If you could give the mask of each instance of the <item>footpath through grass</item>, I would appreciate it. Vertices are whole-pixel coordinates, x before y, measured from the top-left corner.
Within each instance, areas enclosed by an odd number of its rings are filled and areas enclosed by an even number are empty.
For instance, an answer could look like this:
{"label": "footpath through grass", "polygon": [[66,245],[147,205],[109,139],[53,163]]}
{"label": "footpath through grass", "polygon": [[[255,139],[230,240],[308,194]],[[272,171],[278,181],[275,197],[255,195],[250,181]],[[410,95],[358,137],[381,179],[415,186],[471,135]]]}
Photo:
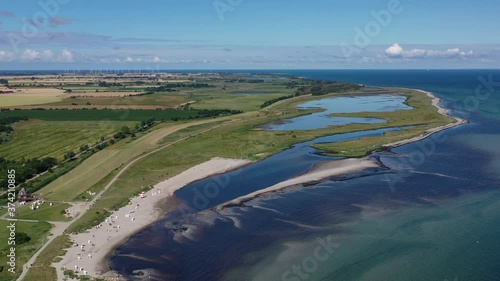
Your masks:
{"label": "footpath through grass", "polygon": [[26,222],[16,222],[16,236],[20,236],[23,232],[29,237],[29,241],[22,243],[17,243],[15,247],[16,259],[16,274],[11,274],[8,270],[9,266],[7,264],[8,259],[7,256],[10,252],[10,247],[7,243],[10,233],[7,227],[12,222],[1,220],[0,223],[0,241],[3,241],[0,245],[0,265],[4,267],[2,272],[0,272],[0,281],[11,281],[16,279],[20,274],[24,265],[30,258],[45,242],[51,226],[49,223],[43,222],[34,223]]}

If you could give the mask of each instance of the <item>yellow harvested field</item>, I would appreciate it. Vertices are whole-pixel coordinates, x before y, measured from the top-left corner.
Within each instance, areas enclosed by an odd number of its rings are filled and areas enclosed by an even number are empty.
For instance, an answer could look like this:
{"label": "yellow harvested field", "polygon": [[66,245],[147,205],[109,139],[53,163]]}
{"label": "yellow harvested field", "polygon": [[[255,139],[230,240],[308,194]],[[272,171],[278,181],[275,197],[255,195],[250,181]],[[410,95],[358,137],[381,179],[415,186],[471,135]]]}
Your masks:
{"label": "yellow harvested field", "polygon": [[133,96],[141,94],[141,92],[132,92],[128,91],[130,92],[90,92],[74,93],[69,95],[69,96],[74,97],[119,97]]}
{"label": "yellow harvested field", "polygon": [[15,106],[30,105],[34,105],[50,103],[57,102],[61,101],[64,94],[63,90],[50,88],[49,89],[43,88],[30,88],[26,89],[13,89],[14,93],[10,94],[0,94],[0,107]]}

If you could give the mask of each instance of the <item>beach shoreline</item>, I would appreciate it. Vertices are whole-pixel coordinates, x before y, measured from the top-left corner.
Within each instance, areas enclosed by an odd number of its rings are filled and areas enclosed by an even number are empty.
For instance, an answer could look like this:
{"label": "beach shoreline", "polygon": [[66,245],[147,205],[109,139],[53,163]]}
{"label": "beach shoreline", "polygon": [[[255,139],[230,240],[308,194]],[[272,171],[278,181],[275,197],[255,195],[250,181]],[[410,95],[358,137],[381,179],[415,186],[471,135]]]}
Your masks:
{"label": "beach shoreline", "polygon": [[[158,183],[149,191],[145,193],[145,197],[137,196],[131,199],[130,204],[115,211],[102,223],[98,226],[78,234],[71,234],[70,237],[73,244],[62,257],[60,261],[52,264],[56,269],[58,280],[64,280],[64,270],[73,270],[81,276],[85,275],[97,277],[112,277],[116,278],[120,275],[110,270],[107,260],[114,254],[114,250],[133,236],[157,221],[167,210],[160,207],[161,203],[172,198],[174,192],[191,183],[207,177],[228,172],[243,167],[253,162],[247,160],[215,158],[195,166],[165,181]],[[174,204],[169,209],[175,208]]]}
{"label": "beach shoreline", "polygon": [[[87,275],[97,277],[118,277],[119,274],[110,270],[108,263],[109,258],[113,255],[115,250],[133,236],[157,221],[167,212],[175,207],[174,192],[195,181],[211,176],[237,169],[252,163],[248,160],[241,160],[214,158],[208,161],[193,167],[165,181],[159,183],[146,193],[145,199],[138,196],[132,199],[130,204],[112,213],[100,227],[95,227],[83,233],[70,235],[74,245],[70,247],[60,261],[53,264],[57,272],[58,280],[62,280],[64,276],[64,269],[78,271],[78,275]],[[265,194],[279,191],[291,186],[299,185],[322,180],[331,177],[360,172],[368,169],[381,167],[380,163],[368,157],[362,158],[350,158],[323,162],[308,172],[264,189],[245,195],[215,207],[219,210],[229,207],[239,205]],[[416,89],[411,89],[423,93],[432,98],[432,105],[436,107],[440,114],[454,118],[456,122],[430,129],[420,135],[413,138],[383,145],[386,148],[393,148],[424,139],[436,133],[469,122],[466,120],[451,116],[450,111],[440,106],[441,99],[428,92]],[[172,203],[170,207],[166,206],[165,202]]]}
{"label": "beach shoreline", "polygon": [[381,166],[378,162],[373,160],[368,157],[362,158],[351,158],[321,162],[315,167],[309,171],[301,175],[260,190],[254,192],[237,198],[222,204],[215,208],[220,211],[233,206],[240,206],[244,203],[259,197],[264,194],[277,192],[286,188],[297,185],[305,184],[326,179],[327,178],[360,172],[372,168],[380,168]]}

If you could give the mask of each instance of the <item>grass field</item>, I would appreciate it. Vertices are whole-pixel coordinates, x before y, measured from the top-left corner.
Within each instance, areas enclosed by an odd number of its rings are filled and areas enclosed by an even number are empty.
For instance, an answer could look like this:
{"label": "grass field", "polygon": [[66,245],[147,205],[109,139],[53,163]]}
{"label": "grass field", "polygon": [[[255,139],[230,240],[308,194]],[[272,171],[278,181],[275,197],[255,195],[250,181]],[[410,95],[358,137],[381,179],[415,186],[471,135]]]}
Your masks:
{"label": "grass field", "polygon": [[[24,232],[32,239],[28,242],[20,245],[16,245],[16,265],[17,263],[16,271],[18,275],[21,271],[21,268],[26,262],[43,244],[48,234],[51,227],[49,223],[43,222],[34,223],[22,222],[16,222],[16,233]],[[7,256],[10,246],[7,244],[9,232],[7,226],[11,223],[3,220],[0,223],[0,241],[3,241],[0,245],[0,265],[4,267],[4,271],[0,273],[0,281],[8,281],[15,280],[16,275],[11,274],[7,272],[8,267],[7,262]]]}
{"label": "grass field", "polygon": [[161,144],[174,141],[181,138],[185,137],[195,132],[206,129],[219,124],[223,123],[225,121],[214,121],[216,122],[212,122],[198,125],[193,125],[177,131],[162,138],[158,143]]}
{"label": "grass field", "polygon": [[80,121],[74,122],[29,120],[15,125],[11,139],[6,143],[0,144],[0,155],[11,160],[18,160],[24,158],[55,157],[61,159],[66,151],[78,151],[79,147],[86,144],[90,145],[96,143],[102,137],[109,137],[118,131],[123,126],[128,126],[133,128],[138,122],[95,121]]}
{"label": "grass field", "polygon": [[24,281],[52,281],[57,279],[56,271],[55,268],[51,267],[52,262],[57,261],[58,257],[63,255],[65,253],[65,249],[71,246],[71,241],[69,235],[63,235],[58,237],[57,237],[44,249],[36,260],[33,267],[29,269],[28,273],[24,279]]}
{"label": "grass field", "polygon": [[32,211],[29,206],[29,203],[16,209],[16,218],[21,219],[33,220],[50,221],[69,221],[70,219],[65,216],[64,213],[65,210],[71,206],[66,203],[54,203],[52,207],[48,202],[45,202],[39,209]]}
{"label": "grass field", "polygon": [[39,191],[50,200],[65,201],[83,200],[90,197],[85,193],[89,190],[96,193],[99,189],[90,189],[94,186],[114,170],[120,167],[134,158],[146,152],[158,147],[158,142],[165,137],[165,136],[191,126],[201,126],[206,123],[214,125],[212,119],[190,122],[166,123],[156,126],[152,132],[135,140],[126,140],[104,150],[98,152],[87,159],[80,165],[68,173],[62,176]]}

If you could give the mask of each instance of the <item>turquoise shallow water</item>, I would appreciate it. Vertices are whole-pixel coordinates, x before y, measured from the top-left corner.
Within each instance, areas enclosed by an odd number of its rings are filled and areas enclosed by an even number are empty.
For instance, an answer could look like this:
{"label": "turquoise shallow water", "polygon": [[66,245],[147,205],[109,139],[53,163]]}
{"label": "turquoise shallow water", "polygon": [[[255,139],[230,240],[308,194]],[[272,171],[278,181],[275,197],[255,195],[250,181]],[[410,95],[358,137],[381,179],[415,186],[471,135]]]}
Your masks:
{"label": "turquoise shallow water", "polygon": [[[357,174],[334,178],[263,197],[220,212],[207,207],[182,216],[173,214],[135,236],[121,247],[111,259],[111,266],[129,278],[134,279],[133,271],[139,269],[152,269],[151,280],[254,280],[258,281],[301,280],[423,280],[500,280],[500,145],[500,92],[496,89],[485,99],[479,99],[475,89],[481,84],[480,76],[500,81],[500,71],[472,70],[460,71],[289,71],[294,74],[310,78],[340,80],[375,85],[419,88],[433,92],[443,99],[443,105],[454,110],[455,114],[470,120],[471,124],[444,131],[428,139],[371,156],[381,160],[387,167]],[[306,170],[314,163],[328,158],[315,154],[306,146],[297,146],[287,151],[285,158],[270,158],[270,162],[260,163],[257,169],[248,169],[237,175],[219,178],[227,180],[226,189],[235,191],[254,190],[266,185],[266,181],[293,176]],[[187,231],[172,231],[171,224],[185,227]],[[179,193],[180,201],[188,195]],[[214,178],[206,183],[218,181]]]}

